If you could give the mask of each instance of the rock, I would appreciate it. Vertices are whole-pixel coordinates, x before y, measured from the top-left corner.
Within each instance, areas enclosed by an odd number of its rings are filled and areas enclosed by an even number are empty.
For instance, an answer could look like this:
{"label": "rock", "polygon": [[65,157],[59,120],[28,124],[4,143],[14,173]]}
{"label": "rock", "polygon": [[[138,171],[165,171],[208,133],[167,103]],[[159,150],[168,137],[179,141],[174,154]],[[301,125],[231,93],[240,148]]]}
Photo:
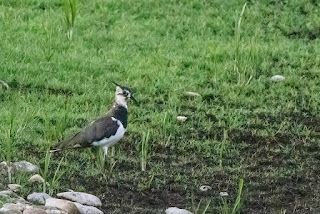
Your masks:
{"label": "rock", "polygon": [[40,207],[45,210],[47,214],[66,214],[68,213],[58,208],[54,207],[46,206],[42,206],[44,207]]}
{"label": "rock", "polygon": [[3,204],[3,206],[0,210],[0,213],[22,213],[23,211],[26,207],[26,205],[21,203],[13,204],[15,203],[5,203],[7,204]]}
{"label": "rock", "polygon": [[40,183],[44,183],[46,181],[38,174],[34,174],[36,175],[31,176],[29,180],[29,182],[33,183],[36,182]]}
{"label": "rock", "polygon": [[[0,177],[4,177],[7,176],[7,171],[8,171],[7,167],[7,163],[4,161],[0,163]],[[1,189],[3,189],[2,187]]]}
{"label": "rock", "polygon": [[38,166],[35,165],[29,162],[25,161],[19,161],[21,162],[16,162],[12,164],[15,171],[24,172],[34,173],[39,171],[39,170]]}
{"label": "rock", "polygon": [[286,78],[283,76],[279,75],[275,75],[271,77],[271,81],[278,82],[282,81]]}
{"label": "rock", "polygon": [[2,208],[1,207],[0,212],[2,214],[22,214],[22,211],[14,210],[5,210]]}
{"label": "rock", "polygon": [[49,214],[67,214],[67,212],[60,210],[46,210],[46,213]]}
{"label": "rock", "polygon": [[20,197],[15,193],[10,190],[5,190],[7,191],[0,191],[0,201],[5,201],[7,203],[25,203],[26,201],[22,198]]}
{"label": "rock", "polygon": [[11,190],[3,190],[5,191],[0,191],[0,195],[6,195],[12,197],[18,197],[18,195]]}
{"label": "rock", "polygon": [[102,205],[101,200],[97,197],[93,195],[87,193],[79,192],[62,192],[64,193],[59,193],[58,192],[57,197],[67,199],[72,201],[77,202],[84,205],[93,206],[100,206]]}
{"label": "rock", "polygon": [[48,194],[44,193],[39,193],[33,192],[35,193],[30,194],[27,196],[27,200],[35,204],[39,204],[44,205],[46,203],[46,199],[51,198]]}
{"label": "rock", "polygon": [[47,198],[46,201],[45,206],[57,207],[58,208],[64,211],[68,214],[81,214],[75,204],[72,202],[65,200],[53,198]]}
{"label": "rock", "polygon": [[180,209],[176,207],[172,207],[165,210],[166,214],[193,214],[193,213],[189,211],[184,209]]}
{"label": "rock", "polygon": [[1,167],[6,167],[7,166],[7,162],[6,161],[2,161],[0,164]]}
{"label": "rock", "polygon": [[184,93],[187,95],[190,96],[202,96],[200,94],[195,92],[188,91]]}
{"label": "rock", "polygon": [[8,186],[10,190],[12,190],[14,192],[18,192],[21,188],[22,186],[18,184],[9,184]]}
{"label": "rock", "polygon": [[74,202],[74,203],[77,207],[81,214],[102,214],[104,213],[95,207],[91,206],[86,206],[76,202]]}
{"label": "rock", "polygon": [[221,192],[218,194],[222,197],[226,197],[230,195],[226,192]]}
{"label": "rock", "polygon": [[0,183],[0,191],[4,190],[5,189],[4,185]]}
{"label": "rock", "polygon": [[8,164],[8,163],[4,161],[0,163],[0,174],[7,175],[9,169],[10,170],[12,174],[13,173],[17,171],[22,172],[28,172],[33,173],[31,172],[36,172],[39,170],[38,166],[35,165],[26,161],[15,162],[13,163]]}
{"label": "rock", "polygon": [[48,213],[44,210],[39,208],[35,208],[31,207],[33,208],[28,208],[23,211],[23,214],[46,214]]}
{"label": "rock", "polygon": [[200,190],[203,191],[207,191],[212,189],[212,187],[207,185],[202,185],[204,186],[200,186]]}
{"label": "rock", "polygon": [[183,116],[177,116],[177,120],[182,121],[186,121],[187,119],[187,117]]}

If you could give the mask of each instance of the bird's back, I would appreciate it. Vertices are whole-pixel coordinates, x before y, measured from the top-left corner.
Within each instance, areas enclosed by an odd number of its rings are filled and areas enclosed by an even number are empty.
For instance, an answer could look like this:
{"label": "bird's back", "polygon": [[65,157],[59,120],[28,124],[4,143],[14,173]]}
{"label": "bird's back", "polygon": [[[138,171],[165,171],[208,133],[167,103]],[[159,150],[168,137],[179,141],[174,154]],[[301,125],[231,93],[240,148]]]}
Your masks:
{"label": "bird's back", "polygon": [[125,107],[115,104],[113,108],[108,112],[106,116],[100,118],[93,122],[92,124],[76,134],[71,138],[64,141],[59,144],[57,148],[60,149],[70,148],[95,146],[93,142],[99,142],[103,140],[109,139],[111,137],[116,136],[117,132],[119,128],[124,129],[118,131],[121,131],[120,139],[122,137],[127,126],[127,110]]}

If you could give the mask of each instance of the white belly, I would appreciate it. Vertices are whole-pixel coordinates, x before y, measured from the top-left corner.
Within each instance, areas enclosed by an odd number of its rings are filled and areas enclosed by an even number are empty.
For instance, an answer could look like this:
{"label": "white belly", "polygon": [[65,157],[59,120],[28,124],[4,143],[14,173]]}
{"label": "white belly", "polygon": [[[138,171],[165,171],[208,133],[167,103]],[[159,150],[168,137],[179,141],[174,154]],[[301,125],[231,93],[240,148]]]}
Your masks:
{"label": "white belly", "polygon": [[104,147],[107,146],[107,147],[111,146],[119,141],[123,136],[126,130],[123,126],[121,122],[118,120],[113,118],[111,119],[116,120],[119,127],[115,135],[110,136],[112,137],[106,138],[101,139],[103,140],[93,142],[92,145],[95,146],[100,146]]}

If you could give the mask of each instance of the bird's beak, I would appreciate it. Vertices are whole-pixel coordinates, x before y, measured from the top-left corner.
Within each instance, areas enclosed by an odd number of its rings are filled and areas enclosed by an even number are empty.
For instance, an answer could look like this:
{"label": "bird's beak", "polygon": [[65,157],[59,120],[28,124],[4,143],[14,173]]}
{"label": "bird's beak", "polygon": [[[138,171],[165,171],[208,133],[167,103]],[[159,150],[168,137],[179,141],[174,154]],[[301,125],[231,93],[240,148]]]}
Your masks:
{"label": "bird's beak", "polygon": [[117,86],[119,86],[119,87],[121,86],[112,80],[110,78],[109,81]]}
{"label": "bird's beak", "polygon": [[136,105],[139,105],[138,101],[132,96],[131,95],[130,99],[133,100]]}

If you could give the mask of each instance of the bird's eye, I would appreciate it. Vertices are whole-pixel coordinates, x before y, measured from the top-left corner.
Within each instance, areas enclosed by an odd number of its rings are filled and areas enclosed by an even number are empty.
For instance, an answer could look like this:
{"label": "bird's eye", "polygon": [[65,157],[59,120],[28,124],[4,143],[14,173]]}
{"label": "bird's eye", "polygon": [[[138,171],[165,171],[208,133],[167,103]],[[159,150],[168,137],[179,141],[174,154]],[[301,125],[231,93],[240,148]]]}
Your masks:
{"label": "bird's eye", "polygon": [[127,91],[123,91],[122,95],[123,94],[125,96],[129,95],[128,94],[128,92]]}

